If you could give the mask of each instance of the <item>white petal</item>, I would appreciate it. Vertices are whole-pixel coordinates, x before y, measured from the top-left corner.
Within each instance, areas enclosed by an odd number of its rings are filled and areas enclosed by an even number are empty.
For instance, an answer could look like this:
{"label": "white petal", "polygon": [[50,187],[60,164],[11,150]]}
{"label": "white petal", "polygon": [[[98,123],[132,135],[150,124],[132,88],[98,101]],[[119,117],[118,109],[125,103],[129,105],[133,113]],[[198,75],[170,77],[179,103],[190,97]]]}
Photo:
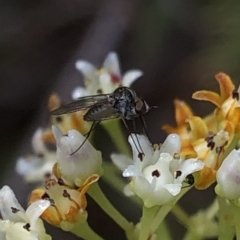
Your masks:
{"label": "white petal", "polygon": [[150,183],[143,177],[139,176],[140,177],[133,177],[131,184],[130,182],[130,187],[133,192],[137,195],[144,201],[144,199],[147,199],[153,190],[151,187]]}
{"label": "white petal", "polygon": [[58,145],[60,141],[63,136],[63,134],[59,127],[58,127],[54,125],[52,127],[52,131]]}
{"label": "white petal", "polygon": [[106,58],[103,64],[103,66],[109,73],[113,73],[117,75],[119,77],[121,77],[121,75],[119,63],[118,57],[116,53],[114,52],[110,52]]}
{"label": "white petal", "polygon": [[163,185],[163,189],[164,187],[171,195],[175,196],[181,192],[182,184],[178,183],[174,183],[176,184],[167,184]]}
{"label": "white petal", "polygon": [[32,140],[32,144],[34,152],[38,154],[42,154],[46,152],[46,148],[43,141],[42,134],[43,136],[43,132],[42,128],[38,128],[40,129],[37,129],[33,136]]}
{"label": "white petal", "polygon": [[81,87],[77,87],[73,90],[72,95],[72,99],[75,100],[79,99],[81,97],[87,96],[91,94],[91,93],[88,92],[86,88]]}
{"label": "white petal", "polygon": [[134,177],[139,176],[141,175],[141,174],[139,170],[133,165],[129,165],[123,172],[123,174],[122,172],[123,177],[131,177],[136,176]]}
{"label": "white petal", "polygon": [[41,166],[41,162],[43,162],[38,158],[34,156],[30,157],[32,158],[25,158],[21,157],[17,160],[16,167],[15,169],[17,173],[24,176],[28,174],[32,171]]}
{"label": "white petal", "polygon": [[124,75],[122,81],[122,85],[128,87],[130,87],[132,84],[134,82],[143,75],[143,72],[139,70],[129,70],[131,71],[127,71]]}
{"label": "white petal", "polygon": [[3,218],[3,219],[10,220],[14,222],[16,222],[23,219],[19,218],[18,214],[16,214],[12,212],[12,207],[18,209],[19,211],[24,212],[24,210],[16,198],[14,193],[10,187],[5,185],[0,191],[0,211]]}
{"label": "white petal", "polygon": [[230,200],[235,200],[239,201],[240,197],[240,187],[239,189],[240,183],[239,173],[240,171],[240,150],[234,150],[236,149],[232,150],[230,154],[226,157],[218,171],[216,176],[218,184],[215,190],[217,194]]}
{"label": "white petal", "polygon": [[160,149],[160,152],[163,153],[165,152],[170,154],[172,157],[175,153],[179,153],[181,148],[181,140],[179,136],[180,135],[174,134],[170,134],[166,139],[162,145]]}
{"label": "white petal", "polygon": [[[98,172],[100,169],[102,161],[101,154],[98,150],[97,152],[94,147],[87,140],[82,146],[82,144],[85,139],[85,137],[81,135],[77,130],[71,130],[68,132],[68,136],[63,136],[58,140],[57,149],[57,160],[61,169],[64,178],[68,179],[67,180],[75,182],[77,178],[84,181],[91,175]],[[59,134],[55,131],[54,134],[55,136]],[[81,147],[76,153],[75,151],[81,146]]]}
{"label": "white petal", "polygon": [[121,154],[111,154],[111,156],[110,156],[113,162],[119,169],[123,171],[123,170],[127,168],[128,165],[132,164],[132,159],[125,155]]}
{"label": "white petal", "polygon": [[[0,240],[6,240],[5,233],[0,230],[0,236]],[[1,230],[1,223],[2,221],[0,219],[0,228]]]}
{"label": "white petal", "polygon": [[189,159],[184,161],[180,164],[178,171],[179,169],[182,173],[181,176],[176,179],[180,182],[184,181],[184,179],[185,179],[187,175],[194,173],[194,172],[202,170],[204,166],[204,162],[203,162],[200,160],[193,159]]}
{"label": "white petal", "polygon": [[75,67],[83,74],[85,78],[90,79],[92,81],[96,81],[96,74],[97,70],[90,62],[82,60],[80,60],[76,62]]}
{"label": "white petal", "polygon": [[30,226],[31,224],[31,229],[36,229],[36,227],[37,221],[45,210],[51,205],[50,201],[46,200],[39,200],[33,203],[27,208],[26,212],[26,216],[29,220]]}
{"label": "white petal", "polygon": [[[132,148],[133,154],[133,159],[134,165],[136,165],[140,170],[144,168],[145,166],[149,165],[150,162],[153,154],[153,150],[152,145],[149,141],[147,137],[143,135],[133,134],[131,134],[128,139],[129,142]],[[139,153],[141,153],[143,152],[145,156],[144,157],[143,161],[140,161],[139,157]]]}
{"label": "white petal", "polygon": [[129,185],[129,184],[125,186],[123,190],[123,193],[126,195],[124,196],[131,197],[135,195],[133,191],[131,189]]}
{"label": "white petal", "polygon": [[103,92],[104,94],[108,93],[112,93],[116,88],[115,84],[112,82],[111,77],[109,74],[110,73],[105,72],[103,73],[101,73],[99,77],[100,88]]}

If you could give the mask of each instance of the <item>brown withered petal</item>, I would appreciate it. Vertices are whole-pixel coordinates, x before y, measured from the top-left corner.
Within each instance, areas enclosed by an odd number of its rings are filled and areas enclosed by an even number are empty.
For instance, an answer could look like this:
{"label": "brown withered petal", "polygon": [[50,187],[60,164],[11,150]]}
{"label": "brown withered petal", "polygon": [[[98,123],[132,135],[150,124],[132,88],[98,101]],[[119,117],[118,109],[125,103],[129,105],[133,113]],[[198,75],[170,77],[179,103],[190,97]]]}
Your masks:
{"label": "brown withered petal", "polygon": [[187,119],[192,116],[193,116],[193,113],[190,107],[183,101],[179,99],[175,99],[174,101],[175,111],[175,118],[178,126],[184,125],[186,123],[186,119]]}
{"label": "brown withered petal", "polygon": [[203,190],[207,188],[211,185],[216,181],[216,173],[217,171],[211,168],[205,167],[200,171],[200,176],[195,185],[196,188],[200,190]]}
{"label": "brown withered petal", "polygon": [[235,86],[232,81],[230,77],[224,73],[221,72],[217,74],[216,73],[215,77],[218,82],[220,86],[220,94],[221,102],[225,101],[227,98],[231,96],[233,91],[235,88]]}
{"label": "brown withered petal", "polygon": [[55,109],[60,107],[61,103],[60,97],[55,93],[52,93],[49,98],[48,103],[48,109],[51,111]]}
{"label": "brown withered petal", "polygon": [[182,141],[181,152],[180,152],[182,156],[184,156],[186,159],[191,158],[197,158],[197,156],[198,156],[196,151],[195,151],[193,147],[190,139],[187,139]]}
{"label": "brown withered petal", "polygon": [[220,108],[221,104],[221,99],[219,95],[219,94],[216,93],[211,91],[203,90],[202,91],[198,91],[194,93],[193,92],[192,98],[198,100],[207,101],[211,102],[216,105],[216,106]]}
{"label": "brown withered petal", "polygon": [[194,117],[190,117],[187,121],[189,124],[191,129],[192,139],[193,140],[201,138],[205,138],[207,135],[209,131],[205,122],[200,117],[192,116]]}

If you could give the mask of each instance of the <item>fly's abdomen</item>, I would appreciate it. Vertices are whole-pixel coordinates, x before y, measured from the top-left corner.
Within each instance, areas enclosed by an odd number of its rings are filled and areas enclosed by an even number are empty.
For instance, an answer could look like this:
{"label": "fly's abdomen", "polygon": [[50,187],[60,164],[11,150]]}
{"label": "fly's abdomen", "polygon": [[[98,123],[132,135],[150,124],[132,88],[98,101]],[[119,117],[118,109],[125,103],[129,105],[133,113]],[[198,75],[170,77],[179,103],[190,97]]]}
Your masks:
{"label": "fly's abdomen", "polygon": [[111,106],[113,105],[107,104],[100,104],[102,105],[97,105],[90,108],[84,116],[84,120],[87,121],[101,121],[110,119],[119,117],[119,115],[116,110],[116,109]]}

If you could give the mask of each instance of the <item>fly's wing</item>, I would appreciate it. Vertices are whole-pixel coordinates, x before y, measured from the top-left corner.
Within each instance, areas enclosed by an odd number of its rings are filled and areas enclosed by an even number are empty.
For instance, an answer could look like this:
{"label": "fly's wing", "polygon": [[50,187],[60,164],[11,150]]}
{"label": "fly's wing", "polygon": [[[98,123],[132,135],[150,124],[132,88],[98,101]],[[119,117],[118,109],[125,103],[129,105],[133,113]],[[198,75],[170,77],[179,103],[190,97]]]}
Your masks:
{"label": "fly's wing", "polygon": [[56,109],[51,112],[52,115],[60,115],[74,112],[90,108],[91,107],[96,104],[108,104],[108,96],[111,94],[102,94],[98,95],[94,95],[90,96],[82,97],[77,100],[70,103],[62,106]]}

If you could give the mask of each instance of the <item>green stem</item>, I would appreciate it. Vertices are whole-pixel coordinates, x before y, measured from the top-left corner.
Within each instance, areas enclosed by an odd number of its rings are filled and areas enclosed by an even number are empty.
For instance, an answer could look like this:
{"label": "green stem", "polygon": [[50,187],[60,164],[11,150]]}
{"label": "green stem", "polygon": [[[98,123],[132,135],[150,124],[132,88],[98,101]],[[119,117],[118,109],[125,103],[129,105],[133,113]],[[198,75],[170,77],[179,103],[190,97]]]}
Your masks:
{"label": "green stem", "polygon": [[155,233],[157,235],[156,239],[161,240],[172,240],[172,239],[169,228],[166,222],[167,221],[163,221],[162,223]]}
{"label": "green stem", "polygon": [[126,137],[123,130],[122,131],[121,121],[117,119],[118,120],[104,121],[103,121],[102,125],[111,138],[115,144],[119,152],[128,156],[132,155],[131,154],[130,150],[130,146],[127,141]]}
{"label": "green stem", "polygon": [[236,235],[236,240],[240,240],[240,207],[235,204],[236,203],[231,202],[231,209],[234,216],[234,220]]}
{"label": "green stem", "polygon": [[155,206],[150,208],[143,206],[143,212],[141,220],[141,225],[139,237],[139,240],[144,240],[148,239],[152,232],[151,231],[151,224],[150,224],[155,216],[157,211],[159,208],[159,206]]}
{"label": "green stem", "polygon": [[199,240],[202,238],[198,238],[200,237],[196,235],[192,232],[190,231],[188,231],[184,237],[183,240],[197,240],[195,239]]}
{"label": "green stem", "polygon": [[94,232],[88,224],[87,221],[83,221],[85,222],[81,222],[80,224],[76,224],[76,226],[70,231],[77,236],[82,238],[86,240],[103,240],[103,238],[98,235],[98,234]]}
{"label": "green stem", "polygon": [[229,208],[229,204],[227,203],[226,199],[218,196],[218,206],[219,204],[218,217],[219,221],[218,228],[219,235],[218,240],[231,240],[234,238],[235,232],[233,220],[233,217]]}
{"label": "green stem", "polygon": [[154,233],[155,233],[158,228],[159,227],[166,216],[171,210],[173,207],[173,205],[166,205],[162,206],[156,215],[152,222],[151,227],[151,232]]}
{"label": "green stem", "polygon": [[88,193],[98,204],[119,226],[126,232],[132,229],[132,223],[128,222],[118,211],[110,202],[99,187],[98,183],[94,183],[90,188],[88,192]]}
{"label": "green stem", "polygon": [[179,204],[176,204],[172,209],[171,211],[174,215],[180,222],[185,228],[188,228],[189,222],[189,216]]}
{"label": "green stem", "polygon": [[189,191],[193,186],[186,188],[182,189],[182,190],[178,196],[177,194],[175,201],[170,205],[163,205],[158,212],[152,222],[151,227],[152,233],[156,233],[155,232],[159,227],[166,216],[173,208],[179,199]]}

